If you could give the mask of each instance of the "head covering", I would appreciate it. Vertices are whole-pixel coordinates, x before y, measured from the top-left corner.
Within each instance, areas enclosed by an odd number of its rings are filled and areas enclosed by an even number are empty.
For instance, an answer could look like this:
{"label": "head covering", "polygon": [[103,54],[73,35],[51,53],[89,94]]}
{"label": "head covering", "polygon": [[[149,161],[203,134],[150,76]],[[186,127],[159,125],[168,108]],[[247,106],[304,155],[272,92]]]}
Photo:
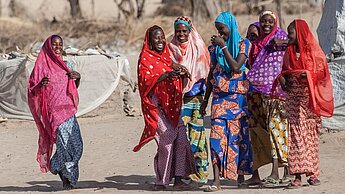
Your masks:
{"label": "head covering", "polygon": [[164,111],[165,114],[173,126],[176,127],[179,121],[180,112],[182,105],[182,85],[180,79],[173,78],[175,79],[167,78],[157,84],[157,81],[164,73],[172,71],[172,63],[169,50],[166,44],[161,54],[149,49],[149,32],[155,29],[159,29],[163,31],[160,27],[155,25],[147,30],[142,51],[141,51],[138,63],[138,75],[139,93],[140,93],[142,109],[145,122],[145,127],[138,145],[132,150],[135,152],[140,150],[140,148],[155,137],[158,120],[158,107],[150,101],[150,96],[155,95],[159,101],[160,109]]}
{"label": "head covering", "polygon": [[[70,71],[63,61],[61,56],[57,56],[53,50],[51,42],[53,36],[55,37],[58,35],[54,35],[47,38],[39,54],[34,67],[31,73],[28,84],[28,104],[38,129],[39,133],[37,160],[40,166],[42,172],[47,172],[50,168],[50,159],[52,152],[53,145],[56,140],[56,130],[60,124],[70,117],[76,114],[79,100],[78,93],[74,80],[68,78],[67,73]],[[40,83],[43,77],[49,77],[49,84],[45,86],[41,86]]]}
{"label": "head covering", "polygon": [[281,75],[288,74],[293,75],[298,77],[302,72],[306,73],[307,77],[309,92],[309,107],[317,114],[321,116],[327,117],[331,117],[333,115],[334,107],[334,102],[332,85],[325,55],[318,43],[315,39],[309,28],[307,23],[303,20],[295,20],[296,31],[297,37],[297,43],[300,51],[300,55],[299,60],[297,58],[296,45],[289,45],[286,52],[284,56],[284,63],[282,73]]}
{"label": "head covering", "polygon": [[254,26],[258,29],[259,35],[260,37],[260,22],[253,22],[255,23],[251,23],[248,27],[246,38],[248,39],[249,38],[248,35],[248,31],[250,26]]}
{"label": "head covering", "polygon": [[[238,31],[238,26],[235,16],[228,12],[221,12],[223,13],[219,14],[215,21],[226,25],[228,28],[230,32],[229,38],[225,42],[228,49],[233,58],[236,59],[239,53],[240,47],[239,49],[239,44],[242,39]],[[221,48],[217,44],[214,51],[215,57],[220,66],[228,73],[232,70],[231,69],[225,58],[224,54]],[[242,71],[244,68],[244,64],[241,68]]]}
{"label": "head covering", "polygon": [[[273,83],[276,78],[281,72],[283,62],[283,58],[286,47],[286,45],[279,45],[273,46],[269,44],[272,39],[276,38],[282,40],[287,40],[288,38],[286,32],[285,32],[277,26],[278,20],[277,16],[273,17],[276,21],[274,26],[271,32],[267,35],[262,32],[262,28],[260,26],[260,36],[257,40],[253,42],[251,51],[249,55],[249,64],[251,64],[251,67],[248,73],[248,79],[251,83],[255,91],[259,92],[266,95],[271,95],[271,91]],[[281,98],[285,98],[285,93],[279,85],[275,92],[277,97]],[[261,14],[260,18],[265,15]],[[268,12],[271,16],[272,12]]]}
{"label": "head covering", "polygon": [[175,34],[169,46],[170,50],[172,54],[172,59],[174,63],[180,64],[186,67],[191,75],[191,81],[187,78],[183,78],[183,93],[190,91],[194,84],[201,79],[206,79],[210,68],[210,56],[206,46],[202,38],[196,30],[190,19],[184,16],[178,17],[175,21],[175,28],[177,23],[186,22],[190,25],[190,31],[188,41],[184,43],[180,43],[177,38]]}
{"label": "head covering", "polygon": [[268,15],[272,16],[275,21],[275,23],[273,28],[271,32],[267,35],[264,33],[262,28],[260,24],[260,35],[258,39],[254,41],[252,47],[251,54],[249,58],[249,63],[252,64],[255,60],[257,56],[261,50],[272,38],[277,31],[278,29],[278,17],[271,11],[264,11],[260,14],[259,19],[259,24],[260,22],[262,17],[266,15]]}

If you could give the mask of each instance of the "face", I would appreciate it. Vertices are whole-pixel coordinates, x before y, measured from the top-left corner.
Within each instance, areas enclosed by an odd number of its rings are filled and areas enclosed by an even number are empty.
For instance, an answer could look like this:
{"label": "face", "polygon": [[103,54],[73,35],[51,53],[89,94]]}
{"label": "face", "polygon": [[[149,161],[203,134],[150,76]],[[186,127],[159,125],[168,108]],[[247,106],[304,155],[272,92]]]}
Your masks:
{"label": "face", "polygon": [[219,34],[225,41],[228,40],[228,39],[230,35],[230,31],[228,27],[226,27],[228,26],[222,23],[217,22],[216,21],[215,26]]}
{"label": "face", "polygon": [[56,37],[54,37],[51,41],[53,51],[54,51],[56,55],[60,56],[62,55],[63,43],[61,39],[62,38]]}
{"label": "face", "polygon": [[188,41],[188,37],[190,32],[188,28],[185,24],[179,24],[175,26],[175,34],[177,38],[177,40],[181,43],[187,42]]}
{"label": "face", "polygon": [[250,25],[248,29],[247,34],[248,39],[252,42],[256,40],[259,36],[259,32],[258,28],[254,25]]}
{"label": "face", "polygon": [[293,44],[297,44],[297,38],[296,29],[294,23],[291,23],[288,27],[287,32],[288,30],[288,37],[289,39],[288,44],[293,45]]}
{"label": "face", "polygon": [[268,34],[272,31],[275,24],[275,20],[272,16],[267,14],[267,15],[262,16],[260,20],[260,24],[264,34]]}
{"label": "face", "polygon": [[162,30],[158,29],[156,30],[154,30],[150,35],[149,41],[150,49],[158,53],[161,53],[163,50],[166,43],[165,36]]}

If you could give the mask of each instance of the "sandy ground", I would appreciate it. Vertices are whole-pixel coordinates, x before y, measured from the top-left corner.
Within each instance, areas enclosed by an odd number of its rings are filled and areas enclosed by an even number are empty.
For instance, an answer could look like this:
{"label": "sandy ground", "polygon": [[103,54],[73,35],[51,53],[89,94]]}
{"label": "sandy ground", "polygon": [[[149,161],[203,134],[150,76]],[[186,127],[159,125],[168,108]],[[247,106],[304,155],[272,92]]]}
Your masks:
{"label": "sandy ground", "polygon": [[[44,193],[48,192],[61,193],[151,193],[152,184],[154,180],[153,159],[156,149],[155,142],[150,142],[138,153],[132,152],[132,148],[138,143],[143,127],[143,119],[140,115],[138,92],[134,96],[134,104],[137,109],[135,117],[126,117],[121,108],[120,90],[124,86],[120,85],[118,90],[103,104],[94,111],[79,119],[84,143],[84,152],[80,164],[80,179],[76,189],[72,191],[62,191],[62,185],[58,177],[49,173],[44,174],[40,172],[38,164],[35,159],[36,155],[38,134],[34,121],[11,120],[0,124],[0,193]],[[217,193],[313,193],[342,193],[345,188],[344,182],[345,138],[345,131],[333,133],[324,133],[320,140],[320,149],[321,185],[317,187],[307,187],[296,190],[291,190],[283,188],[269,189],[260,189],[256,188],[246,189],[238,189],[235,182],[223,181],[223,191]],[[270,164],[259,170],[263,178],[270,173]],[[202,193],[205,186],[191,191],[177,193]],[[135,63],[137,55],[130,56],[133,72],[136,68]],[[206,125],[208,133],[211,125],[207,121]],[[170,191],[156,193],[176,193]]]}

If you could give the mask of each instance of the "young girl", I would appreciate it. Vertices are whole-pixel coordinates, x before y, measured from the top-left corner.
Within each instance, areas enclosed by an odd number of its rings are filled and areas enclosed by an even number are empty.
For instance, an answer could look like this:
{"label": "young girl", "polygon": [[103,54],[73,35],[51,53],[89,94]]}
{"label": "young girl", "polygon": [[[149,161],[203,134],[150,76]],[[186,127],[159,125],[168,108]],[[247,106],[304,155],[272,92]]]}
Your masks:
{"label": "young girl", "polygon": [[288,27],[289,45],[284,56],[284,62],[282,72],[279,80],[282,87],[286,92],[286,96],[287,114],[290,126],[289,137],[288,165],[290,174],[295,175],[295,180],[290,184],[290,188],[295,188],[302,185],[301,174],[305,174],[309,178],[307,182],[311,185],[319,185],[320,181],[318,177],[320,173],[319,168],[319,158],[318,141],[320,136],[321,120],[320,116],[331,117],[334,109],[333,100],[333,93],[328,66],[325,56],[319,45],[313,36],[307,24],[304,20],[294,20]]}

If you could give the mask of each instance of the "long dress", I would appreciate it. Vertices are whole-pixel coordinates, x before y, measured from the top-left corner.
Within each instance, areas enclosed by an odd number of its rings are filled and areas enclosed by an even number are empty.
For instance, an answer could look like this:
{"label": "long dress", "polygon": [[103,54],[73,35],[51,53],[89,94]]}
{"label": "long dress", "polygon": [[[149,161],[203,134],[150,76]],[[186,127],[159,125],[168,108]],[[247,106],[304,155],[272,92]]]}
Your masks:
{"label": "long dress", "polygon": [[254,91],[248,94],[248,104],[251,117],[249,122],[254,155],[253,159],[254,163],[254,170],[255,170],[264,165],[272,162],[272,159],[277,159],[280,165],[284,165],[287,163],[288,149],[288,121],[285,112],[285,94],[279,86],[277,89],[276,98],[271,98],[271,90],[274,81],[281,71],[283,62],[283,57],[286,45],[271,46],[270,41],[275,38],[283,40],[287,40],[288,38],[286,33],[277,26],[278,19],[276,19],[275,25],[270,34],[266,35],[263,35],[253,42],[253,46],[249,58],[251,68],[248,73],[248,79],[251,83],[253,85]]}
{"label": "long dress", "polygon": [[[57,34],[47,38],[39,54],[32,72],[29,79],[28,88],[28,98],[29,106],[39,132],[39,138],[38,142],[39,146],[37,154],[37,160],[40,166],[42,172],[50,171],[54,174],[60,173],[67,178],[72,186],[76,185],[79,175],[79,169],[78,164],[83,152],[83,144],[78,123],[75,116],[79,100],[77,88],[74,80],[69,78],[67,73],[71,71],[69,67],[63,62],[62,57],[56,55],[52,48],[51,41]],[[49,77],[49,85],[43,86],[40,84],[43,77]],[[54,143],[56,143],[56,152],[51,159]]]}
{"label": "long dress", "polygon": [[[249,116],[247,102],[247,93],[250,88],[250,83],[246,78],[244,70],[237,74],[233,73],[227,73],[215,60],[214,63],[215,67],[213,73],[213,78],[211,82],[213,86],[213,95],[211,113],[211,124],[210,143],[212,164],[217,164],[220,170],[220,176],[228,179],[237,180],[238,175],[251,174],[253,173],[252,152],[250,136],[248,125],[248,120]],[[239,53],[244,53],[248,52],[249,40],[241,41],[239,44],[240,49]],[[211,56],[214,51],[214,47],[210,47]]]}
{"label": "long dress", "polygon": [[196,164],[197,173],[190,176],[192,180],[201,183],[207,183],[209,161],[208,160],[208,144],[206,138],[206,134],[203,117],[200,113],[200,107],[203,100],[206,87],[205,86],[205,80],[207,77],[210,67],[210,58],[209,53],[202,38],[197,31],[189,18],[182,16],[176,19],[174,25],[182,23],[189,27],[190,31],[187,41],[181,44],[175,34],[169,45],[173,62],[181,65],[187,68],[191,75],[191,79],[183,79],[183,94],[184,92],[183,103],[181,113],[181,117],[187,129],[187,134],[194,156]]}
{"label": "long dress", "polygon": [[[320,135],[321,121],[321,116],[330,117],[333,115],[334,107],[334,102],[332,85],[325,55],[311,32],[307,24],[304,20],[294,20],[296,30],[297,44],[290,44],[285,52],[284,59],[283,70],[280,76],[284,76],[288,85],[286,96],[287,114],[290,126],[289,134],[288,159],[289,170],[291,174],[303,174],[316,178],[320,175],[319,164],[319,154],[318,143]],[[272,89],[273,93],[278,82],[277,79]],[[300,75],[303,73],[304,77]]]}
{"label": "long dress", "polygon": [[[180,176],[185,177],[196,173],[195,162],[192,151],[187,138],[186,129],[180,117],[182,102],[182,88],[181,79],[177,78],[167,78],[157,83],[157,82],[162,75],[173,70],[169,50],[166,44],[161,54],[149,49],[149,28],[146,33],[145,39],[142,51],[139,58],[138,65],[138,83],[145,126],[139,144],[132,150],[137,152],[147,143],[154,138],[157,144],[157,153],[154,159],[154,167],[156,175],[156,185],[168,185],[172,178],[176,176]],[[153,28],[161,28],[155,25]]]}

